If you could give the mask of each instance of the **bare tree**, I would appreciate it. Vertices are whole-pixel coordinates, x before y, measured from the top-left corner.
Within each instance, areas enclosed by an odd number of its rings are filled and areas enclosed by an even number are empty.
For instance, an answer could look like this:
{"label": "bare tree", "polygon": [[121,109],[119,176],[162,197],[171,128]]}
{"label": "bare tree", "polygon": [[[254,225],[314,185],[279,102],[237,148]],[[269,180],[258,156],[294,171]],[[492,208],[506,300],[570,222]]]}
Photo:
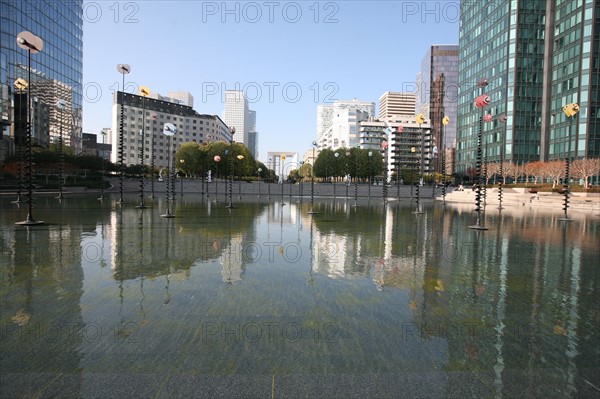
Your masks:
{"label": "bare tree", "polygon": [[584,188],[586,189],[590,186],[588,181],[590,177],[600,174],[600,159],[596,158],[587,158],[585,159],[580,159],[573,161],[571,168],[573,177],[579,178],[584,180]]}
{"label": "bare tree", "polygon": [[508,161],[504,161],[506,162],[503,162],[503,174],[502,176],[503,180],[503,184],[506,184],[506,178],[514,175],[515,166],[512,162]]}
{"label": "bare tree", "polygon": [[552,180],[553,184],[552,188],[555,188],[561,178],[564,177],[565,167],[565,163],[562,161],[550,161],[552,162],[543,163],[542,175]]}
{"label": "bare tree", "polygon": [[527,182],[529,181],[529,177],[532,176],[535,178],[534,183],[537,184],[539,179],[542,175],[541,171],[543,168],[544,163],[540,161],[534,161],[528,163],[524,165],[524,172],[526,176]]}
{"label": "bare tree", "polygon": [[492,162],[487,164],[486,173],[486,184],[489,184],[489,179],[498,174],[499,173],[500,165],[498,162]]}

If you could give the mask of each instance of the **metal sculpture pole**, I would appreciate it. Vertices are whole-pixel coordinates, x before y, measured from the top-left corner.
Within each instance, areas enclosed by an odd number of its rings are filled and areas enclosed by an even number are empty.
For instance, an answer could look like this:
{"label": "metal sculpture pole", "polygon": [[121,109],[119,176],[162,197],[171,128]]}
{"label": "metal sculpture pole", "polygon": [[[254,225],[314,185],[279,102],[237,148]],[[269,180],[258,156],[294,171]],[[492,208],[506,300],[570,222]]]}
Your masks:
{"label": "metal sculpture pole", "polygon": [[447,183],[446,176],[446,127],[449,123],[450,120],[448,116],[444,116],[442,120],[443,130],[442,141],[443,139],[443,150],[441,164],[442,162],[442,191],[443,203],[446,204],[446,187]]}
{"label": "metal sculpture pole", "polygon": [[[105,169],[105,163],[104,153],[102,153],[101,158],[102,165],[101,184],[101,190],[100,197],[97,199],[103,202],[104,198],[104,189]],[[104,149],[106,133],[103,129],[101,132],[102,138],[103,150],[104,152]]]}
{"label": "metal sculpture pole", "polygon": [[154,185],[155,175],[155,132],[155,128],[157,119],[157,115],[158,114],[154,113],[150,116],[153,121],[153,126],[151,138],[151,165],[150,170],[151,168],[150,174],[151,172],[151,193],[150,197],[151,199],[155,199]]}
{"label": "metal sculpture pole", "polygon": [[317,213],[314,209],[314,167],[316,162],[315,161],[315,149],[317,145],[316,141],[312,141],[313,149],[312,160],[311,181],[311,210],[307,213],[311,214],[315,214]]}
{"label": "metal sculpture pole", "polygon": [[169,169],[167,177],[166,192],[166,203],[167,209],[165,214],[160,216],[166,218],[171,218],[175,217],[171,211],[170,206],[170,191],[172,192],[172,196],[174,199],[174,182],[172,182],[172,176],[174,168],[172,164],[171,157],[171,137],[175,135],[178,129],[171,123],[166,123],[164,126],[163,132],[168,138],[167,157],[168,155],[167,163]]}
{"label": "metal sculpture pole", "polygon": [[566,105],[562,108],[565,114],[570,120],[569,132],[568,139],[569,140],[568,153],[565,159],[565,179],[563,187],[564,194],[564,198],[563,207],[564,217],[558,220],[565,221],[569,221],[573,220],[568,217],[568,211],[570,200],[570,168],[571,146],[571,141],[570,130],[572,126],[576,115],[580,109],[578,103],[574,103]]}
{"label": "metal sculpture pole", "polygon": [[[481,110],[477,140],[477,148],[476,171],[477,182],[476,187],[476,201],[475,199],[476,207],[475,211],[476,213],[476,224],[469,226],[470,229],[481,230],[487,230],[487,228],[483,225],[481,215],[482,189],[483,182],[482,175],[482,145],[483,125],[485,112],[483,108],[490,103],[490,98],[487,94],[482,94],[475,99],[475,106]],[[484,88],[484,87],[488,85],[487,79],[482,79],[479,83],[483,93]]]}
{"label": "metal sculpture pole", "polygon": [[388,146],[388,141],[384,140],[383,142],[382,140],[381,146],[383,151],[384,161],[383,181],[382,194],[384,206],[387,202],[388,192],[388,154],[387,150]]}
{"label": "metal sculpture pole", "polygon": [[[240,200],[242,199],[241,192],[241,176],[238,176],[238,199]],[[240,162],[244,159],[244,156],[240,154],[240,155],[237,156],[237,159],[241,161]],[[241,171],[241,166],[240,169]]]}
{"label": "metal sculpture pole", "polygon": [[285,154],[280,155],[280,170],[281,190],[281,200],[280,205],[283,206],[285,205],[284,200],[284,175],[283,177],[284,169],[284,162],[286,158]]}
{"label": "metal sculpture pole", "polygon": [[417,183],[416,190],[416,208],[414,212],[416,214],[422,214],[423,212],[420,206],[420,187],[423,183],[424,171],[424,155],[425,135],[422,129],[422,125],[426,119],[422,113],[416,116],[416,121],[419,125],[419,133],[421,137],[420,148],[420,156],[419,175],[419,179]]}
{"label": "metal sculpture pole", "polygon": [[354,184],[355,188],[354,199],[354,206],[357,206],[358,190],[358,179],[359,159],[359,147],[357,144],[355,151],[355,171]]}
{"label": "metal sculpture pole", "polygon": [[258,192],[258,198],[261,198],[261,182],[260,175],[262,171],[262,168],[258,168],[257,170],[257,174]]}
{"label": "metal sculpture pole", "polygon": [[116,203],[123,204],[123,195],[124,173],[125,168],[124,165],[124,101],[125,89],[124,85],[125,79],[125,74],[129,74],[131,70],[130,66],[126,64],[118,64],[117,67],[118,72],[122,74],[122,94],[120,112],[119,135],[118,161],[119,171],[119,199]]}
{"label": "metal sculpture pole", "polygon": [[233,179],[233,171],[234,167],[233,154],[233,142],[234,142],[233,138],[236,131],[235,127],[231,127],[230,130],[231,134],[230,143],[230,148],[228,156],[229,160],[230,167],[229,190],[229,201],[227,206],[226,207],[231,209],[234,207],[232,201],[232,195],[233,187],[232,189]]}
{"label": "metal sculpture pole", "polygon": [[499,210],[503,209],[502,205],[503,197],[503,184],[504,172],[503,168],[505,160],[505,147],[506,129],[506,125],[507,119],[506,115],[502,115],[499,119],[501,123],[505,124],[505,128],[502,142],[501,143],[501,148],[500,152],[501,154],[501,158],[499,172],[500,178],[498,182],[498,199],[499,203],[498,208]]}
{"label": "metal sculpture pole", "polygon": [[142,128],[140,132],[141,136],[140,166],[141,168],[140,187],[139,185],[140,191],[139,195],[140,199],[140,203],[136,208],[143,209],[147,208],[144,201],[144,185],[146,170],[144,159],[145,139],[145,98],[150,94],[150,90],[144,86],[139,87],[139,92],[142,96]]}
{"label": "metal sculpture pole", "polygon": [[17,36],[17,43],[19,47],[28,51],[28,91],[27,100],[28,104],[27,109],[27,134],[26,139],[27,151],[26,155],[27,165],[27,193],[28,211],[27,220],[14,223],[17,225],[36,225],[43,224],[43,221],[36,220],[33,216],[33,192],[32,171],[33,167],[32,150],[32,113],[30,108],[31,104],[31,54],[35,54],[41,51],[43,47],[43,40],[30,32],[24,31]]}
{"label": "metal sculpture pole", "polygon": [[59,138],[58,143],[59,165],[59,193],[56,198],[60,201],[64,198],[63,194],[64,174],[64,164],[63,141],[63,131],[62,127],[63,123],[63,113],[66,106],[65,100],[59,99],[56,105],[59,110],[60,115],[59,122]]}
{"label": "metal sculpture pole", "polygon": [[[21,192],[23,188],[23,182],[24,178],[23,173],[24,166],[23,155],[23,134],[22,129],[23,125],[22,106],[22,98],[25,93],[25,89],[27,88],[28,84],[24,79],[20,78],[15,80],[14,84],[16,88],[20,92],[19,97],[19,112],[18,116],[19,124],[19,132],[15,136],[16,151],[17,163],[18,184],[17,189],[17,199],[11,203],[20,204],[22,201],[21,196]],[[16,122],[15,125],[16,128]]]}

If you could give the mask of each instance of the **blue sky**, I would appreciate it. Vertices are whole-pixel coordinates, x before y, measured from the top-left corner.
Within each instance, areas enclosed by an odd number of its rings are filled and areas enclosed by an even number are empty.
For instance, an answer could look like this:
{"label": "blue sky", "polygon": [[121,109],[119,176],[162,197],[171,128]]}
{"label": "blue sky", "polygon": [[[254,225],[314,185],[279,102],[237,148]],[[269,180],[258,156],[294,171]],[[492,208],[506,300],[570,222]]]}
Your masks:
{"label": "blue sky", "polygon": [[259,1],[255,2],[189,1],[84,1],[84,131],[95,133],[110,125],[112,94],[121,84],[121,76],[116,69],[118,63],[130,64],[132,70],[125,81],[145,86],[165,96],[169,91],[189,91],[194,97],[194,109],[201,113],[223,115],[223,90],[245,89],[252,109],[257,111],[257,128],[259,132],[259,159],[265,162],[267,151],[296,151],[302,156],[316,136],[316,109],[318,104],[355,98],[376,102],[385,91],[401,91],[412,86],[428,46],[435,44],[458,44],[458,1]]}

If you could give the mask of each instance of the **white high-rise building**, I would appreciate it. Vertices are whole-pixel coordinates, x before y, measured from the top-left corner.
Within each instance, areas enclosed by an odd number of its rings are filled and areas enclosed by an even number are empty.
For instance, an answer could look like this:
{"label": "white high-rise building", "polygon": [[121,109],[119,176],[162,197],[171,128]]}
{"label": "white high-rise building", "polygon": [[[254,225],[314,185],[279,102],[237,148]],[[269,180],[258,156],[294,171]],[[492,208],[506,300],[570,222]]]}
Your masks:
{"label": "white high-rise building", "polygon": [[330,149],[347,148],[352,147],[358,144],[358,122],[367,119],[375,114],[375,103],[362,101],[354,99],[347,101],[336,101],[330,105],[319,105],[317,109],[317,141],[319,149],[330,148]]}
{"label": "white high-rise building", "polygon": [[249,142],[248,136],[249,128],[249,109],[247,100],[243,91],[233,90],[227,90],[225,93],[225,103],[223,115],[223,121],[230,127],[235,128],[235,133],[233,137],[234,141],[248,146]]}
{"label": "white high-rise building", "polygon": [[393,117],[397,115],[414,115],[416,108],[416,93],[386,92],[379,98],[379,114],[378,118],[380,119]]}

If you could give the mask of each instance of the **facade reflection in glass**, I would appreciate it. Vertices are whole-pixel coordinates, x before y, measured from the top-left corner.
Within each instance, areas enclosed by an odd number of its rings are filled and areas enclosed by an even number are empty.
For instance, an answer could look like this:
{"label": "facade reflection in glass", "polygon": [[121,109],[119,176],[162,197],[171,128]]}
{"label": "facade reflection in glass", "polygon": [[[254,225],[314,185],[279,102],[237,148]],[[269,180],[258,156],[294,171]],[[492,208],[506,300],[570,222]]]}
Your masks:
{"label": "facade reflection in glass", "polygon": [[[489,215],[485,234],[469,230],[472,206],[425,207],[425,214],[415,217],[410,206],[352,206],[342,202],[317,202],[319,214],[309,216],[309,203],[243,203],[231,213],[226,208],[190,196],[176,207],[177,218],[166,221],[160,217],[164,203],[159,200],[151,213],[113,207],[98,208],[94,199],[73,199],[61,210],[63,223],[29,230],[13,229],[20,212],[7,206],[0,227],[0,244],[2,249],[0,365],[5,382],[27,377],[28,384],[1,384],[2,396],[26,396],[33,391],[48,396],[57,389],[75,389],[79,396],[109,396],[122,387],[138,386],[147,397],[166,389],[169,396],[191,396],[181,389],[199,378],[211,387],[230,380],[234,385],[249,378],[260,389],[274,389],[299,397],[299,389],[324,390],[323,377],[342,395],[385,396],[402,388],[412,397],[478,396],[587,397],[597,394],[599,360],[598,297],[600,281],[595,265],[600,251],[600,223],[591,215],[573,213],[569,224],[558,221],[561,214],[526,208],[510,209]],[[52,199],[40,198],[36,211],[42,215],[56,212]],[[377,387],[347,384],[346,378],[372,378],[377,375]],[[161,387],[145,379],[164,381],[168,378],[182,383]],[[98,378],[118,374],[110,384],[98,384]]]}
{"label": "facade reflection in glass", "polygon": [[[21,31],[29,31],[38,36],[44,41],[44,49],[31,57],[32,135],[33,145],[46,146],[57,141],[62,127],[65,145],[70,145],[77,150],[81,149],[82,104],[83,16],[83,0],[61,2],[49,0],[35,1],[0,0],[0,107],[2,119],[2,140],[18,141],[19,130],[14,127],[18,126],[19,114],[25,119],[25,113],[13,112],[11,102],[26,108],[27,100],[26,95],[21,96],[15,91],[13,83],[18,78],[28,79],[27,52],[17,46],[16,37]],[[62,116],[55,105],[59,99],[65,100],[66,106]]]}

